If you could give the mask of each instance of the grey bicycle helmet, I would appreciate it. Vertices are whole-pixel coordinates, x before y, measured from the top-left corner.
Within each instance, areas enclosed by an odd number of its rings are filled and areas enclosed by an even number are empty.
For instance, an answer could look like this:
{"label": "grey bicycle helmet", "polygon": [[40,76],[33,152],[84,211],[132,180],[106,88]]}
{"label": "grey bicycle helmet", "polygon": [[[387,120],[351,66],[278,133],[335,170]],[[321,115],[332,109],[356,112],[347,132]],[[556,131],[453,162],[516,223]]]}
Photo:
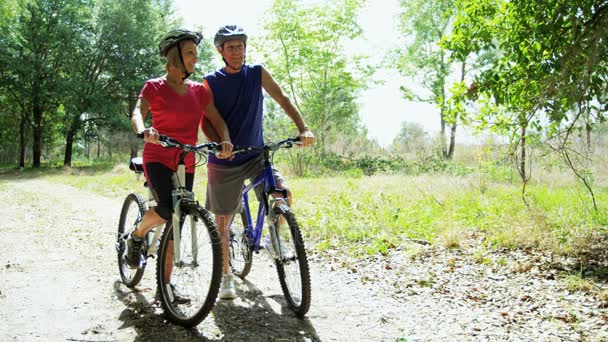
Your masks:
{"label": "grey bicycle helmet", "polygon": [[[168,51],[171,47],[184,40],[192,40],[197,46],[203,37],[200,33],[183,29],[176,29],[171,31],[164,35],[159,44],[159,50],[161,57],[166,57]],[[180,55],[181,58],[181,52]]]}
{"label": "grey bicycle helmet", "polygon": [[225,25],[220,28],[215,35],[214,40],[214,45],[218,48],[222,46],[224,42],[237,39],[241,39],[246,46],[247,40],[247,35],[244,29],[238,25]]}

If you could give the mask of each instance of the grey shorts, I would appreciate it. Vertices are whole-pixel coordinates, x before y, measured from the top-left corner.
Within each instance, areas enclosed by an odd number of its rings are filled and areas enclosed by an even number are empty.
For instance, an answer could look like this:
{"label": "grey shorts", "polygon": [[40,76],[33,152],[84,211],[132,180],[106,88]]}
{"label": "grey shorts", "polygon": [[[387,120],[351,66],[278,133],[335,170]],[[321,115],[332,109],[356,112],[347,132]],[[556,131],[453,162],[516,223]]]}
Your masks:
{"label": "grey shorts", "polygon": [[[214,214],[223,215],[235,214],[241,212],[242,202],[242,190],[246,179],[252,181],[264,170],[264,163],[263,156],[262,155],[249,161],[242,165],[236,166],[229,166],[213,164],[208,164],[208,179],[206,193],[206,202],[205,207]],[[278,188],[283,188],[288,187],[285,181],[277,169],[273,169],[273,175]]]}

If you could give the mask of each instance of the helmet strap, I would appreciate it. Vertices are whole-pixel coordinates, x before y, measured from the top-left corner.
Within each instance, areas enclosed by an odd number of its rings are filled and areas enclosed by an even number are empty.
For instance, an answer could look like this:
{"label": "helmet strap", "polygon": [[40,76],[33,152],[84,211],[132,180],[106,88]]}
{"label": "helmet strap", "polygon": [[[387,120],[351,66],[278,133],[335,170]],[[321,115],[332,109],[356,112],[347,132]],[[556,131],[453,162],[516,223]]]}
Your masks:
{"label": "helmet strap", "polygon": [[185,65],[182,55],[181,47],[180,46],[180,42],[177,42],[177,45],[178,53],[183,70],[182,71],[186,75],[181,79],[183,80],[187,79],[193,73],[188,72],[188,71]]}

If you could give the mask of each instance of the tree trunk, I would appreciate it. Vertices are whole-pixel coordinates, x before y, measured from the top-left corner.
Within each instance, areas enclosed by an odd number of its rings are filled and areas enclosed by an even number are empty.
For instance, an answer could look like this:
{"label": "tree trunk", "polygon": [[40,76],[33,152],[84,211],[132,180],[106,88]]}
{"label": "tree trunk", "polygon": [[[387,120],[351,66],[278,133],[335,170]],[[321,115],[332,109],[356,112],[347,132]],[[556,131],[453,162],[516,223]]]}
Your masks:
{"label": "tree trunk", "polygon": [[[457,117],[455,117],[454,116],[452,126],[451,124],[450,138],[449,151],[448,149],[447,159],[452,159],[453,157],[454,152],[455,148],[455,143],[457,124]],[[461,77],[460,82],[464,82],[466,71],[466,62],[463,61],[461,65]]]}
{"label": "tree trunk", "polygon": [[66,142],[64,160],[64,167],[66,166],[71,167],[72,156],[73,148],[73,139],[75,135],[75,130],[72,126],[68,132],[66,136]]}
{"label": "tree trunk", "polygon": [[40,97],[39,90],[35,86],[33,93],[33,105],[32,109],[33,119],[33,144],[32,149],[33,155],[32,168],[39,168],[41,165],[41,156],[42,134],[42,124],[43,110]]}
{"label": "tree trunk", "polygon": [[524,183],[527,182],[526,161],[527,156],[526,135],[526,125],[522,124],[521,129],[520,153],[519,167],[518,165],[520,176],[521,178]]}
{"label": "tree trunk", "polygon": [[[452,159],[454,153],[455,145],[456,131],[457,125],[456,121],[455,121],[454,121],[451,127],[450,134],[450,138],[449,149],[447,155],[447,159]],[[458,119],[454,118],[454,120]]]}
{"label": "tree trunk", "polygon": [[97,158],[99,161],[100,157],[100,153],[101,147],[100,139],[98,136],[97,143]]}
{"label": "tree trunk", "polygon": [[27,116],[26,110],[22,108],[21,118],[20,125],[20,137],[19,154],[19,158],[18,167],[20,168],[24,168],[25,166],[25,160],[26,138],[26,134],[25,130],[26,130],[27,119],[26,114]]}
{"label": "tree trunk", "polygon": [[586,154],[586,158],[590,158],[592,153],[591,134],[592,129],[590,121],[590,112],[588,107],[585,111],[585,136]]}
{"label": "tree trunk", "polygon": [[441,126],[440,137],[440,141],[442,152],[443,157],[447,159],[446,139],[445,135],[446,133],[446,123],[444,115],[444,106],[442,106],[440,110]]}

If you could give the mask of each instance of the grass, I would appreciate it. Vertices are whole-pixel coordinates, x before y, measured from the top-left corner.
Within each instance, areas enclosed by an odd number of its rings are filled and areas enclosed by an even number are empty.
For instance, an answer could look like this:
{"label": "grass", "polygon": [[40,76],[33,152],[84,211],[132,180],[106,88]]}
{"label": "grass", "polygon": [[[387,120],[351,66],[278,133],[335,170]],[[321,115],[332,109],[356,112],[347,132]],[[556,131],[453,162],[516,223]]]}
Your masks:
{"label": "grass", "polygon": [[[594,213],[587,191],[576,182],[537,182],[530,185],[527,194],[530,209],[521,201],[521,184],[489,179],[480,182],[478,173],[464,176],[423,175],[419,176],[385,175],[354,177],[311,177],[307,178],[287,177],[295,199],[293,206],[305,236],[319,251],[338,249],[355,256],[385,254],[410,239],[418,239],[441,244],[448,248],[462,248],[464,241],[472,234],[483,234],[487,248],[535,248],[567,253],[585,247],[585,243],[594,232],[605,232],[608,225],[608,186],[598,186],[594,189],[600,213]],[[55,182],[64,183],[109,197],[123,197],[133,191],[143,193],[143,177],[138,181],[126,165],[106,163],[99,165],[87,165],[75,168],[50,168],[42,170],[15,172],[3,172],[2,179],[8,180],[23,177],[43,177]],[[195,190],[200,201],[204,200],[206,182],[205,167],[200,167],[195,180]],[[486,258],[480,255],[479,262],[484,263]]]}
{"label": "grass", "polygon": [[519,185],[501,184],[492,184],[483,194],[474,187],[474,179],[449,177],[407,176],[376,176],[357,179],[340,178],[322,179],[298,179],[291,181],[292,188],[300,200],[295,206],[301,217],[307,234],[321,241],[320,248],[338,247],[342,244],[366,247],[358,249],[355,253],[384,253],[407,238],[423,239],[432,243],[439,242],[449,248],[458,248],[469,231],[480,231],[487,236],[487,246],[498,248],[541,248],[567,253],[593,232],[606,228],[606,205],[608,197],[608,188],[596,189],[596,196],[604,206],[604,212],[596,215],[584,199],[586,192],[576,185],[551,188],[541,184],[533,186],[529,189],[532,204],[530,210],[522,203]]}
{"label": "grass", "polygon": [[567,275],[562,281],[566,289],[572,292],[583,292],[588,293],[593,291],[595,287],[593,282],[584,278],[580,275]]}

